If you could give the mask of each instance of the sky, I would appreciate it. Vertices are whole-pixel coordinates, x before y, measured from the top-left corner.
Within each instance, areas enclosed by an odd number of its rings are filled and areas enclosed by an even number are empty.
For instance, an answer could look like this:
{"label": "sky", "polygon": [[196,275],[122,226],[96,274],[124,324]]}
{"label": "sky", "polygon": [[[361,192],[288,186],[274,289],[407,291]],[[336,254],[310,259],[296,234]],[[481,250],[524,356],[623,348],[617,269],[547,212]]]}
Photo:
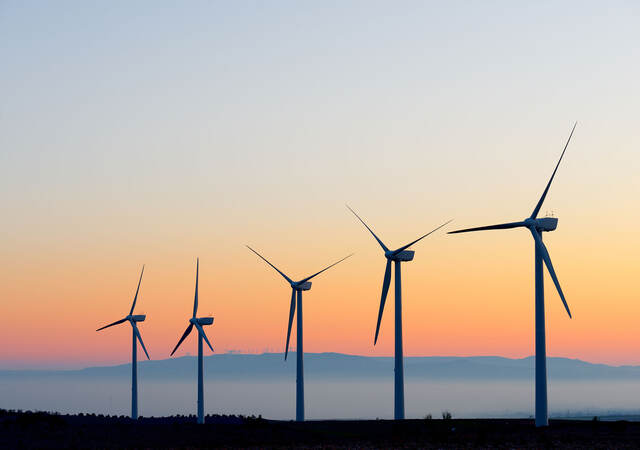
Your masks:
{"label": "sky", "polygon": [[[304,351],[393,355],[393,299],[390,292],[377,346],[373,341],[385,260],[375,241],[344,206],[351,205],[389,247],[399,247],[452,218],[449,229],[524,219],[534,208],[575,121],[577,128],[541,213],[560,217],[558,229],[543,236],[574,317],[570,320],[546,274],[547,354],[612,364],[639,364],[638,238],[640,62],[640,4],[630,1],[509,2],[247,1],[36,2],[7,0],[0,2],[0,313],[0,368],[77,367],[128,362],[131,331],[125,325],[96,333],[95,329],[128,314],[142,264],[147,264],[136,311],[148,317],[140,328],[152,358],[166,358],[184,330],[192,309],[196,258],[200,258],[200,313],[216,317],[207,332],[217,352],[284,351],[290,287],[244,246],[250,244],[292,278],[302,278],[355,251],[356,255],[314,279],[312,290],[304,294]],[[436,232],[415,246],[416,260],[403,266],[404,349],[407,355],[496,355],[522,358],[534,353],[533,241],[525,229],[458,235]],[[177,354],[196,353],[195,339],[191,336]]]}

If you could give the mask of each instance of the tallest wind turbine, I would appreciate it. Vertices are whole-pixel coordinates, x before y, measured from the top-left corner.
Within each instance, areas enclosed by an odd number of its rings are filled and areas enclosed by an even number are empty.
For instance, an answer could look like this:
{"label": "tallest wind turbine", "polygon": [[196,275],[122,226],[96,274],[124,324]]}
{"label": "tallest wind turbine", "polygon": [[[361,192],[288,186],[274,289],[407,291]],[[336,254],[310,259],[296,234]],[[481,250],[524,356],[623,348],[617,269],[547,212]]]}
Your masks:
{"label": "tallest wind turbine", "polygon": [[547,382],[546,359],[545,320],[543,274],[543,262],[547,268],[567,312],[571,319],[571,314],[551,261],[548,251],[542,239],[542,233],[556,230],[558,219],[553,217],[537,218],[555,175],[576,127],[577,123],[573,127],[557,164],[542,194],[531,215],[523,221],[478,227],[453,231],[449,234],[487,230],[506,229],[522,227],[528,228],[532,235],[535,245],[535,345],[535,422],[537,427],[548,426]]}
{"label": "tallest wind turbine", "polygon": [[404,397],[403,352],[402,325],[402,301],[401,272],[401,262],[413,261],[414,251],[407,249],[429,235],[451,222],[451,220],[446,222],[430,232],[407,244],[395,250],[390,250],[363,220],[347,205],[347,207],[362,223],[373,236],[381,247],[387,260],[385,271],[379,310],[374,341],[374,346],[377,342],[381,320],[391,279],[391,262],[395,262],[395,333],[394,372],[395,376],[394,397],[394,418],[397,420],[405,418]]}

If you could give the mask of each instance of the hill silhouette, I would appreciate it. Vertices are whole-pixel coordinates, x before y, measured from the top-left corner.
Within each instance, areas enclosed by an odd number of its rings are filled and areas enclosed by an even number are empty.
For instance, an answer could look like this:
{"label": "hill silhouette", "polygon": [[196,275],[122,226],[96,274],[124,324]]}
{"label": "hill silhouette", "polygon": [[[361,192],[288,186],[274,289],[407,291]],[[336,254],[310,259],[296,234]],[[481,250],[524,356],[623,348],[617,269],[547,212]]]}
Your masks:
{"label": "hill silhouette", "polygon": [[[534,357],[515,359],[493,356],[474,356],[470,357],[405,357],[405,377],[429,380],[528,380],[534,376]],[[205,378],[211,380],[263,380],[292,379],[295,375],[295,351],[285,363],[282,353],[246,354],[228,353],[205,356]],[[305,353],[305,376],[309,379],[386,379],[393,374],[393,358],[360,356],[335,353]],[[603,364],[594,364],[576,359],[549,357],[548,363],[549,379],[592,380],[640,380],[640,366],[611,366]],[[38,376],[92,379],[99,378],[130,377],[130,364],[95,367],[76,370],[0,370],[0,377],[33,377]],[[139,362],[139,374],[146,379],[165,380],[192,379],[195,366],[195,355],[176,358]]]}

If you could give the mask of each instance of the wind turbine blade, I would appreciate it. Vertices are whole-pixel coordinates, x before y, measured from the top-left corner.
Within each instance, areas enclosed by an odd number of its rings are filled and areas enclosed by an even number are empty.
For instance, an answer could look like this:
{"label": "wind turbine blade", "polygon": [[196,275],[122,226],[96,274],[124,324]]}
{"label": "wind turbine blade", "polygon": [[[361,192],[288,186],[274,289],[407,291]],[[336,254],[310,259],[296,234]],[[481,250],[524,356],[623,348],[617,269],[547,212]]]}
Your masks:
{"label": "wind turbine blade", "polygon": [[545,189],[541,197],[532,213],[531,218],[534,219],[536,218],[541,208],[555,175],[561,161],[568,146],[572,136],[578,122],[576,122],[573,127],[564,148],[559,160]]}
{"label": "wind turbine blade", "polygon": [[571,319],[572,316],[567,303],[559,282],[552,264],[548,251],[539,234],[538,231],[533,228],[530,229],[535,241],[538,248],[542,255],[545,264],[553,281],[561,299],[568,314]]}
{"label": "wind turbine blade", "polygon": [[206,335],[203,328],[200,324],[196,324],[196,327],[198,331],[202,336],[212,352],[214,352],[213,348]]}
{"label": "wind turbine blade", "polygon": [[132,324],[134,331],[148,359],[150,360],[150,358],[146,348],[143,341],[141,337],[141,335],[137,327],[134,322],[134,324]]}
{"label": "wind turbine blade", "polygon": [[144,272],[144,268],[145,266],[143,265],[137,288],[132,305],[129,315],[132,315],[135,307],[139,291],[141,282],[142,276]]}
{"label": "wind turbine blade", "polygon": [[408,244],[394,251],[393,254],[396,255],[401,252],[408,248],[419,241],[438,230],[446,225],[452,221],[454,219],[451,219],[428,233],[422,236]]}
{"label": "wind turbine blade", "polygon": [[524,222],[511,222],[513,223],[508,223],[493,225],[477,227],[452,231],[448,232],[448,234],[453,234],[469,232],[478,231],[488,230],[507,229],[520,227],[524,227],[526,226]]}
{"label": "wind turbine blade", "polygon": [[294,283],[295,282],[278,269],[265,258],[256,251],[250,247],[251,246],[246,245],[249,249],[262,259],[274,269],[286,280],[290,283]]}
{"label": "wind turbine blade", "polygon": [[96,330],[96,331],[100,331],[109,327],[117,325],[124,322],[128,320],[129,319],[126,318],[119,320],[108,325],[102,327]]}
{"label": "wind turbine blade", "polygon": [[360,221],[369,231],[377,241],[382,248],[385,252],[389,251],[389,250],[385,245],[376,235],[371,229],[357,214],[354,210],[349,207],[349,205],[345,205]]}
{"label": "wind turbine blade", "polygon": [[295,297],[296,293],[295,289],[292,289],[291,302],[290,307],[290,311],[288,325],[286,344],[285,351],[285,362],[288,355],[288,351],[289,345],[292,326],[294,314],[295,313],[296,303]]}
{"label": "wind turbine blade", "polygon": [[387,262],[384,277],[381,299],[378,317],[377,322],[376,331],[374,341],[374,345],[376,345],[379,333],[380,326],[383,313],[384,307],[390,284],[391,276],[391,260],[387,258]]}
{"label": "wind turbine blade", "polygon": [[193,325],[191,322],[180,339],[178,343],[173,350],[170,355],[171,357],[186,338],[190,333],[192,331]]}
{"label": "wind turbine blade", "polygon": [[310,280],[311,279],[325,271],[343,261],[352,256],[353,256],[353,253],[349,255],[334,263],[320,271],[300,281],[299,282],[299,283],[303,283]]}
{"label": "wind turbine blade", "polygon": [[197,258],[197,264],[196,279],[195,292],[194,299],[193,318],[195,318],[197,313],[198,303],[198,287],[199,267],[199,258]]}

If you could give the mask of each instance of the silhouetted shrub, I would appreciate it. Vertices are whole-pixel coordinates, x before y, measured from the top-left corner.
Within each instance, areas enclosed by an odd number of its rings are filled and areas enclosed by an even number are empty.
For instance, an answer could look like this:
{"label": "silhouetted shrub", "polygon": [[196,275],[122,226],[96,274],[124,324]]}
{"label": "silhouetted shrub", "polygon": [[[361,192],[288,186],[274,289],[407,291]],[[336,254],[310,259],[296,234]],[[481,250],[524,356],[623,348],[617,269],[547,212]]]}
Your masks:
{"label": "silhouetted shrub", "polygon": [[442,419],[444,420],[448,420],[452,419],[452,415],[451,412],[445,410],[445,411],[442,412]]}

